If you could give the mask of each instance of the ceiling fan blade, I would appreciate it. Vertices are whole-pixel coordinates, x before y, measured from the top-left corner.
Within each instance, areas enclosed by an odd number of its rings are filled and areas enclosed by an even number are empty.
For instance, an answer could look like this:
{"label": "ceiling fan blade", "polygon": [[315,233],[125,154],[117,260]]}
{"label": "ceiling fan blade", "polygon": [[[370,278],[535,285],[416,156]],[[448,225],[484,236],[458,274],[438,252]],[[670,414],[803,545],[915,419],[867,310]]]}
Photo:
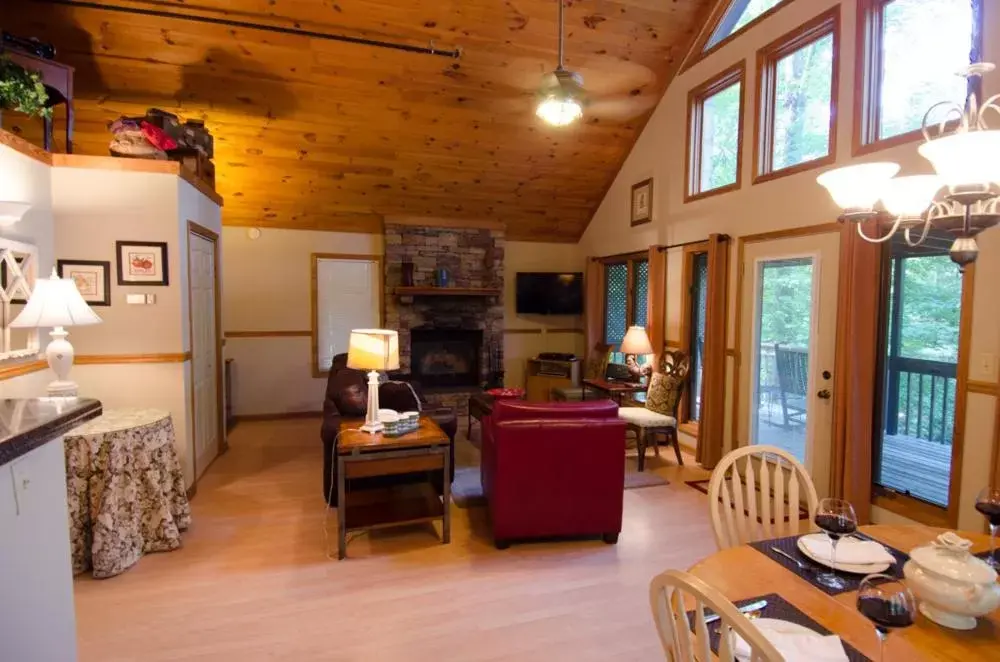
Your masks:
{"label": "ceiling fan blade", "polygon": [[650,95],[645,96],[625,97],[595,99],[587,105],[584,112],[586,116],[597,117],[603,119],[618,121],[628,121],[636,118],[646,113],[656,106],[657,100]]}

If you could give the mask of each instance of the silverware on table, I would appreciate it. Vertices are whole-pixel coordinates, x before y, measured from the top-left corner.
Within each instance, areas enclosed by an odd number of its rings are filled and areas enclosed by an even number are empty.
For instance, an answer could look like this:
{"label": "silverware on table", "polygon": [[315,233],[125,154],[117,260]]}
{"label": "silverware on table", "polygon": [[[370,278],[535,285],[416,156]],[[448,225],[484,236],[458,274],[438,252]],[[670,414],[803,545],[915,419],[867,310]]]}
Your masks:
{"label": "silverware on table", "polygon": [[[759,614],[767,605],[767,600],[758,600],[749,604],[739,608],[740,612],[752,620],[756,618]],[[719,620],[720,616],[716,614],[711,614],[705,617],[704,622],[709,624]]]}
{"label": "silverware on table", "polygon": [[796,564],[802,571],[812,571],[813,568],[781,549],[775,546],[770,546],[771,551],[784,557]]}

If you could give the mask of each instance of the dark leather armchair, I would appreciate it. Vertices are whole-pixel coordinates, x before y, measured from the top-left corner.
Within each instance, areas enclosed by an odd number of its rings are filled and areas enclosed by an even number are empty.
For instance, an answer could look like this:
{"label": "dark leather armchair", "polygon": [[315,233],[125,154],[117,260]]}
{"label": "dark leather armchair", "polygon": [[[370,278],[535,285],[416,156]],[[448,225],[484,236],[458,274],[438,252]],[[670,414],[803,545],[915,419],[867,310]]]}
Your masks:
{"label": "dark leather armchair", "polygon": [[[324,448],[323,473],[323,494],[329,505],[337,507],[337,495],[335,487],[336,473],[336,464],[334,460],[337,437],[342,419],[363,419],[367,412],[368,385],[366,372],[346,367],[346,354],[335,357],[330,371],[324,400],[321,438]],[[379,388],[380,407],[403,411],[420,410],[422,415],[429,416],[438,424],[451,440],[451,475],[449,480],[454,479],[454,440],[457,429],[457,418],[453,410],[446,408],[431,408],[423,397],[417,384],[408,383],[402,373],[389,373],[390,378],[397,380],[382,383]],[[347,489],[356,490],[424,480],[424,474],[418,473],[371,479],[351,480]],[[439,480],[434,480],[435,487],[442,493],[443,487]]]}

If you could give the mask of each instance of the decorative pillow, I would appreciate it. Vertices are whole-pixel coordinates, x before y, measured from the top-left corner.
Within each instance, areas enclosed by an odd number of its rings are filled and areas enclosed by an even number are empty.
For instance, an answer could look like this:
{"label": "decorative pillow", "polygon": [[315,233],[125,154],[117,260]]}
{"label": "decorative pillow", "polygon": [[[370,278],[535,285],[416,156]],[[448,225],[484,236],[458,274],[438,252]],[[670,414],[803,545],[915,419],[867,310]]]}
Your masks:
{"label": "decorative pillow", "polygon": [[650,382],[647,391],[645,407],[647,409],[666,416],[675,416],[675,410],[683,388],[683,380],[671,375],[666,375],[662,373],[653,373],[650,378]]}

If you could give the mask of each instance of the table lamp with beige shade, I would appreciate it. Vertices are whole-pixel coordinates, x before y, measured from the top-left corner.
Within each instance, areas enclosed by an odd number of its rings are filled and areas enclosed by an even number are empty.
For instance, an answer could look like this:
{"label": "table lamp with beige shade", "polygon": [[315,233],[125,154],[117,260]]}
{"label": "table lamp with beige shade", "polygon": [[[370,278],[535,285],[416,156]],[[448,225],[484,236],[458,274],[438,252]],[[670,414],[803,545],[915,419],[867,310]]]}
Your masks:
{"label": "table lamp with beige shade", "polygon": [[57,378],[48,385],[48,396],[76,397],[78,390],[77,384],[67,379],[74,360],[74,349],[67,339],[68,333],[63,327],[97,324],[103,321],[84,301],[72,279],[59,278],[54,268],[50,278],[37,280],[25,307],[9,326],[16,328],[52,328],[49,335],[52,339],[46,349],[47,362]]}
{"label": "table lamp with beige shade", "polygon": [[368,370],[368,402],[365,422],[360,430],[373,434],[382,431],[384,425],[378,420],[379,400],[379,371],[395,370],[399,368],[399,348],[398,333],[392,330],[376,329],[356,329],[351,331],[348,350],[347,366],[353,369]]}
{"label": "table lamp with beige shade", "polygon": [[650,355],[655,353],[644,327],[640,326],[631,326],[627,331],[619,348],[620,352],[626,355],[626,364],[629,366],[630,372],[637,372],[636,377],[637,381],[644,374],[645,370],[645,366],[638,366],[637,355]]}

